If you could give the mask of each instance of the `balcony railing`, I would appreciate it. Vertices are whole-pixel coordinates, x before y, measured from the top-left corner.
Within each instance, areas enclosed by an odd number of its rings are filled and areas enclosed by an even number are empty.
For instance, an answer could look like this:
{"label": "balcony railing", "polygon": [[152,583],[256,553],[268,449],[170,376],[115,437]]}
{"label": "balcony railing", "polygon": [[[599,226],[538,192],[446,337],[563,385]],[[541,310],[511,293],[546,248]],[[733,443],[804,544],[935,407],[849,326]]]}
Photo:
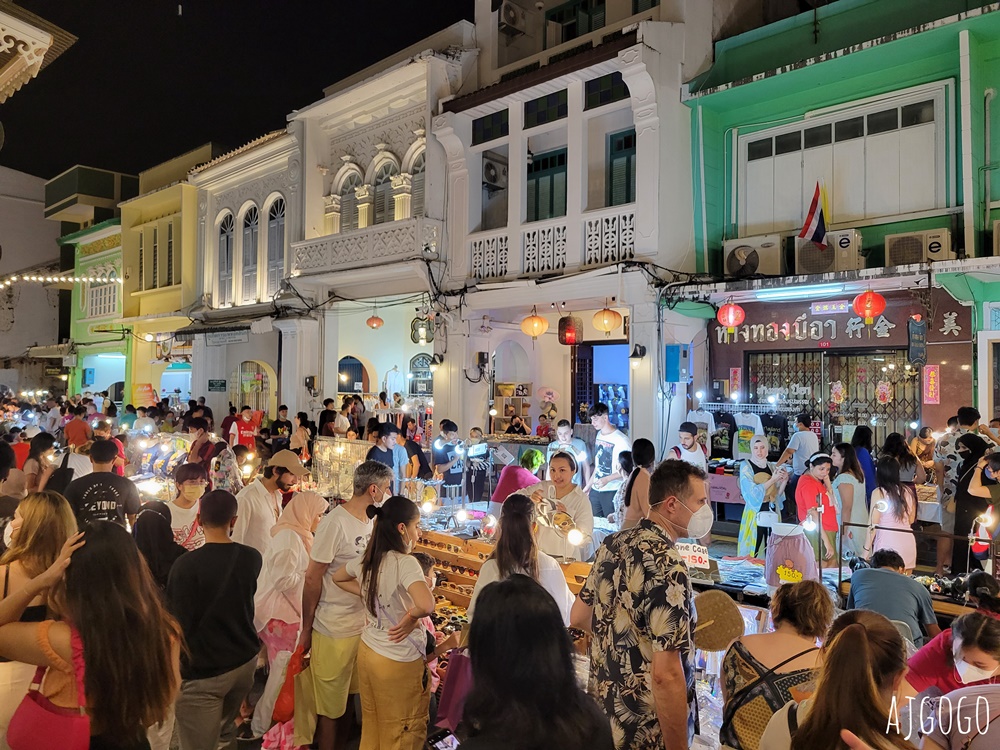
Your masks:
{"label": "balcony railing", "polygon": [[441,234],[441,221],[424,218],[412,218],[383,223],[367,228],[328,235],[291,244],[292,259],[291,268],[292,275],[312,274],[369,267],[376,264],[381,265],[413,259],[426,247],[439,250]]}
{"label": "balcony railing", "polygon": [[630,204],[588,212],[582,215],[576,225],[570,216],[522,225],[513,232],[507,228],[478,233],[471,235],[468,242],[471,262],[471,277],[478,279],[498,279],[525,275],[534,276],[563,272],[569,269],[606,265],[635,258],[635,204]]}

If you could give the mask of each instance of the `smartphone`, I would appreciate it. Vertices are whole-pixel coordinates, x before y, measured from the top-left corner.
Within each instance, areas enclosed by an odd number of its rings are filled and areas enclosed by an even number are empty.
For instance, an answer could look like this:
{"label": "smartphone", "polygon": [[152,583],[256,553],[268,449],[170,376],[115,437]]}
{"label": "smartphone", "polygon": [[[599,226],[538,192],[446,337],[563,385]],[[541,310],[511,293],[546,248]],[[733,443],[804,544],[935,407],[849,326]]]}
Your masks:
{"label": "smartphone", "polygon": [[427,746],[428,750],[453,750],[460,747],[460,743],[453,733],[447,729],[440,729],[428,737]]}

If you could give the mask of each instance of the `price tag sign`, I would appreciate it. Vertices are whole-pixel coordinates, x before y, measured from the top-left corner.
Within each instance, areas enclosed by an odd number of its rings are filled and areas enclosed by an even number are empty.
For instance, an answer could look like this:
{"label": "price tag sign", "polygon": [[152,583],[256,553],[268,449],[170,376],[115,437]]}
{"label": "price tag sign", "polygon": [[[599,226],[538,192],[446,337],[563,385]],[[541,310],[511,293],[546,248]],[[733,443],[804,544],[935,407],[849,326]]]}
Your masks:
{"label": "price tag sign", "polygon": [[704,546],[692,543],[677,543],[675,547],[688,566],[692,568],[706,569],[710,569],[710,561],[708,548]]}

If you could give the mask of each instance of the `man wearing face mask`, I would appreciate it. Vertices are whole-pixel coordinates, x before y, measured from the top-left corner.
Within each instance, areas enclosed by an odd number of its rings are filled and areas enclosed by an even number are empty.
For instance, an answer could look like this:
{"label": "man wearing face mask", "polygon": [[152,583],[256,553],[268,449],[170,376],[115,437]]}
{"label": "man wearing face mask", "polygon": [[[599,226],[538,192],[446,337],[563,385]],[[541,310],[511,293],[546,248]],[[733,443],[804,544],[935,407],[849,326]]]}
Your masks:
{"label": "man wearing face mask", "polygon": [[365,461],[354,470],[352,499],[334,509],[321,520],[317,529],[303,586],[302,627],[299,643],[310,658],[318,718],[316,740],[320,750],[330,750],[342,744],[350,733],[353,717],[349,709],[349,695],[360,691],[355,667],[365,616],[360,596],[343,591],[333,580],[334,572],[364,554],[373,529],[373,522],[368,514],[369,507],[383,503],[390,495],[394,469],[376,461]]}
{"label": "man wearing face mask", "polygon": [[298,483],[301,478],[309,473],[295,454],[285,449],[272,456],[264,470],[262,475],[241,490],[237,496],[239,503],[239,512],[236,525],[233,532],[233,540],[252,547],[264,556],[270,544],[272,527],[277,523],[280,514],[282,495]]}
{"label": "man wearing face mask", "polygon": [[201,417],[194,417],[189,420],[188,425],[189,432],[193,440],[189,451],[188,462],[203,465],[207,470],[210,465],[214,448],[209,437],[207,420]]}
{"label": "man wearing face mask", "polygon": [[706,474],[699,467],[674,459],[661,462],[650,478],[648,516],[636,526],[608,537],[598,551],[592,570],[571,612],[571,625],[592,632],[590,686],[609,718],[618,750],[646,750],[688,747],[698,727],[694,688],[691,591],[687,567],[674,545],[678,539],[699,539],[710,531],[714,517],[707,500]]}

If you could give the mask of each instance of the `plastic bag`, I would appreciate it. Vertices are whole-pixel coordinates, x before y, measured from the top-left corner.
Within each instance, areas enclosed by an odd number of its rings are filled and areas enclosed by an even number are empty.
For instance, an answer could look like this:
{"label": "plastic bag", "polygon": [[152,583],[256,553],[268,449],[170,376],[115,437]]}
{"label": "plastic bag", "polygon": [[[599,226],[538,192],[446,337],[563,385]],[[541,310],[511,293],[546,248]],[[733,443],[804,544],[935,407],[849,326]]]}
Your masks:
{"label": "plastic bag", "polygon": [[450,652],[448,668],[445,678],[437,713],[437,726],[450,729],[454,733],[462,719],[465,700],[472,687],[472,672],[471,661],[466,651],[454,650]]}
{"label": "plastic bag", "polygon": [[263,736],[272,725],[273,708],[278,695],[284,684],[287,667],[292,654],[290,651],[279,651],[270,665],[268,676],[263,693],[255,708],[251,725],[254,736]]}
{"label": "plastic bag", "polygon": [[303,659],[304,651],[302,646],[298,646],[289,659],[283,683],[275,701],[271,720],[279,723],[291,720],[294,714],[295,696],[295,676],[303,671]]}

